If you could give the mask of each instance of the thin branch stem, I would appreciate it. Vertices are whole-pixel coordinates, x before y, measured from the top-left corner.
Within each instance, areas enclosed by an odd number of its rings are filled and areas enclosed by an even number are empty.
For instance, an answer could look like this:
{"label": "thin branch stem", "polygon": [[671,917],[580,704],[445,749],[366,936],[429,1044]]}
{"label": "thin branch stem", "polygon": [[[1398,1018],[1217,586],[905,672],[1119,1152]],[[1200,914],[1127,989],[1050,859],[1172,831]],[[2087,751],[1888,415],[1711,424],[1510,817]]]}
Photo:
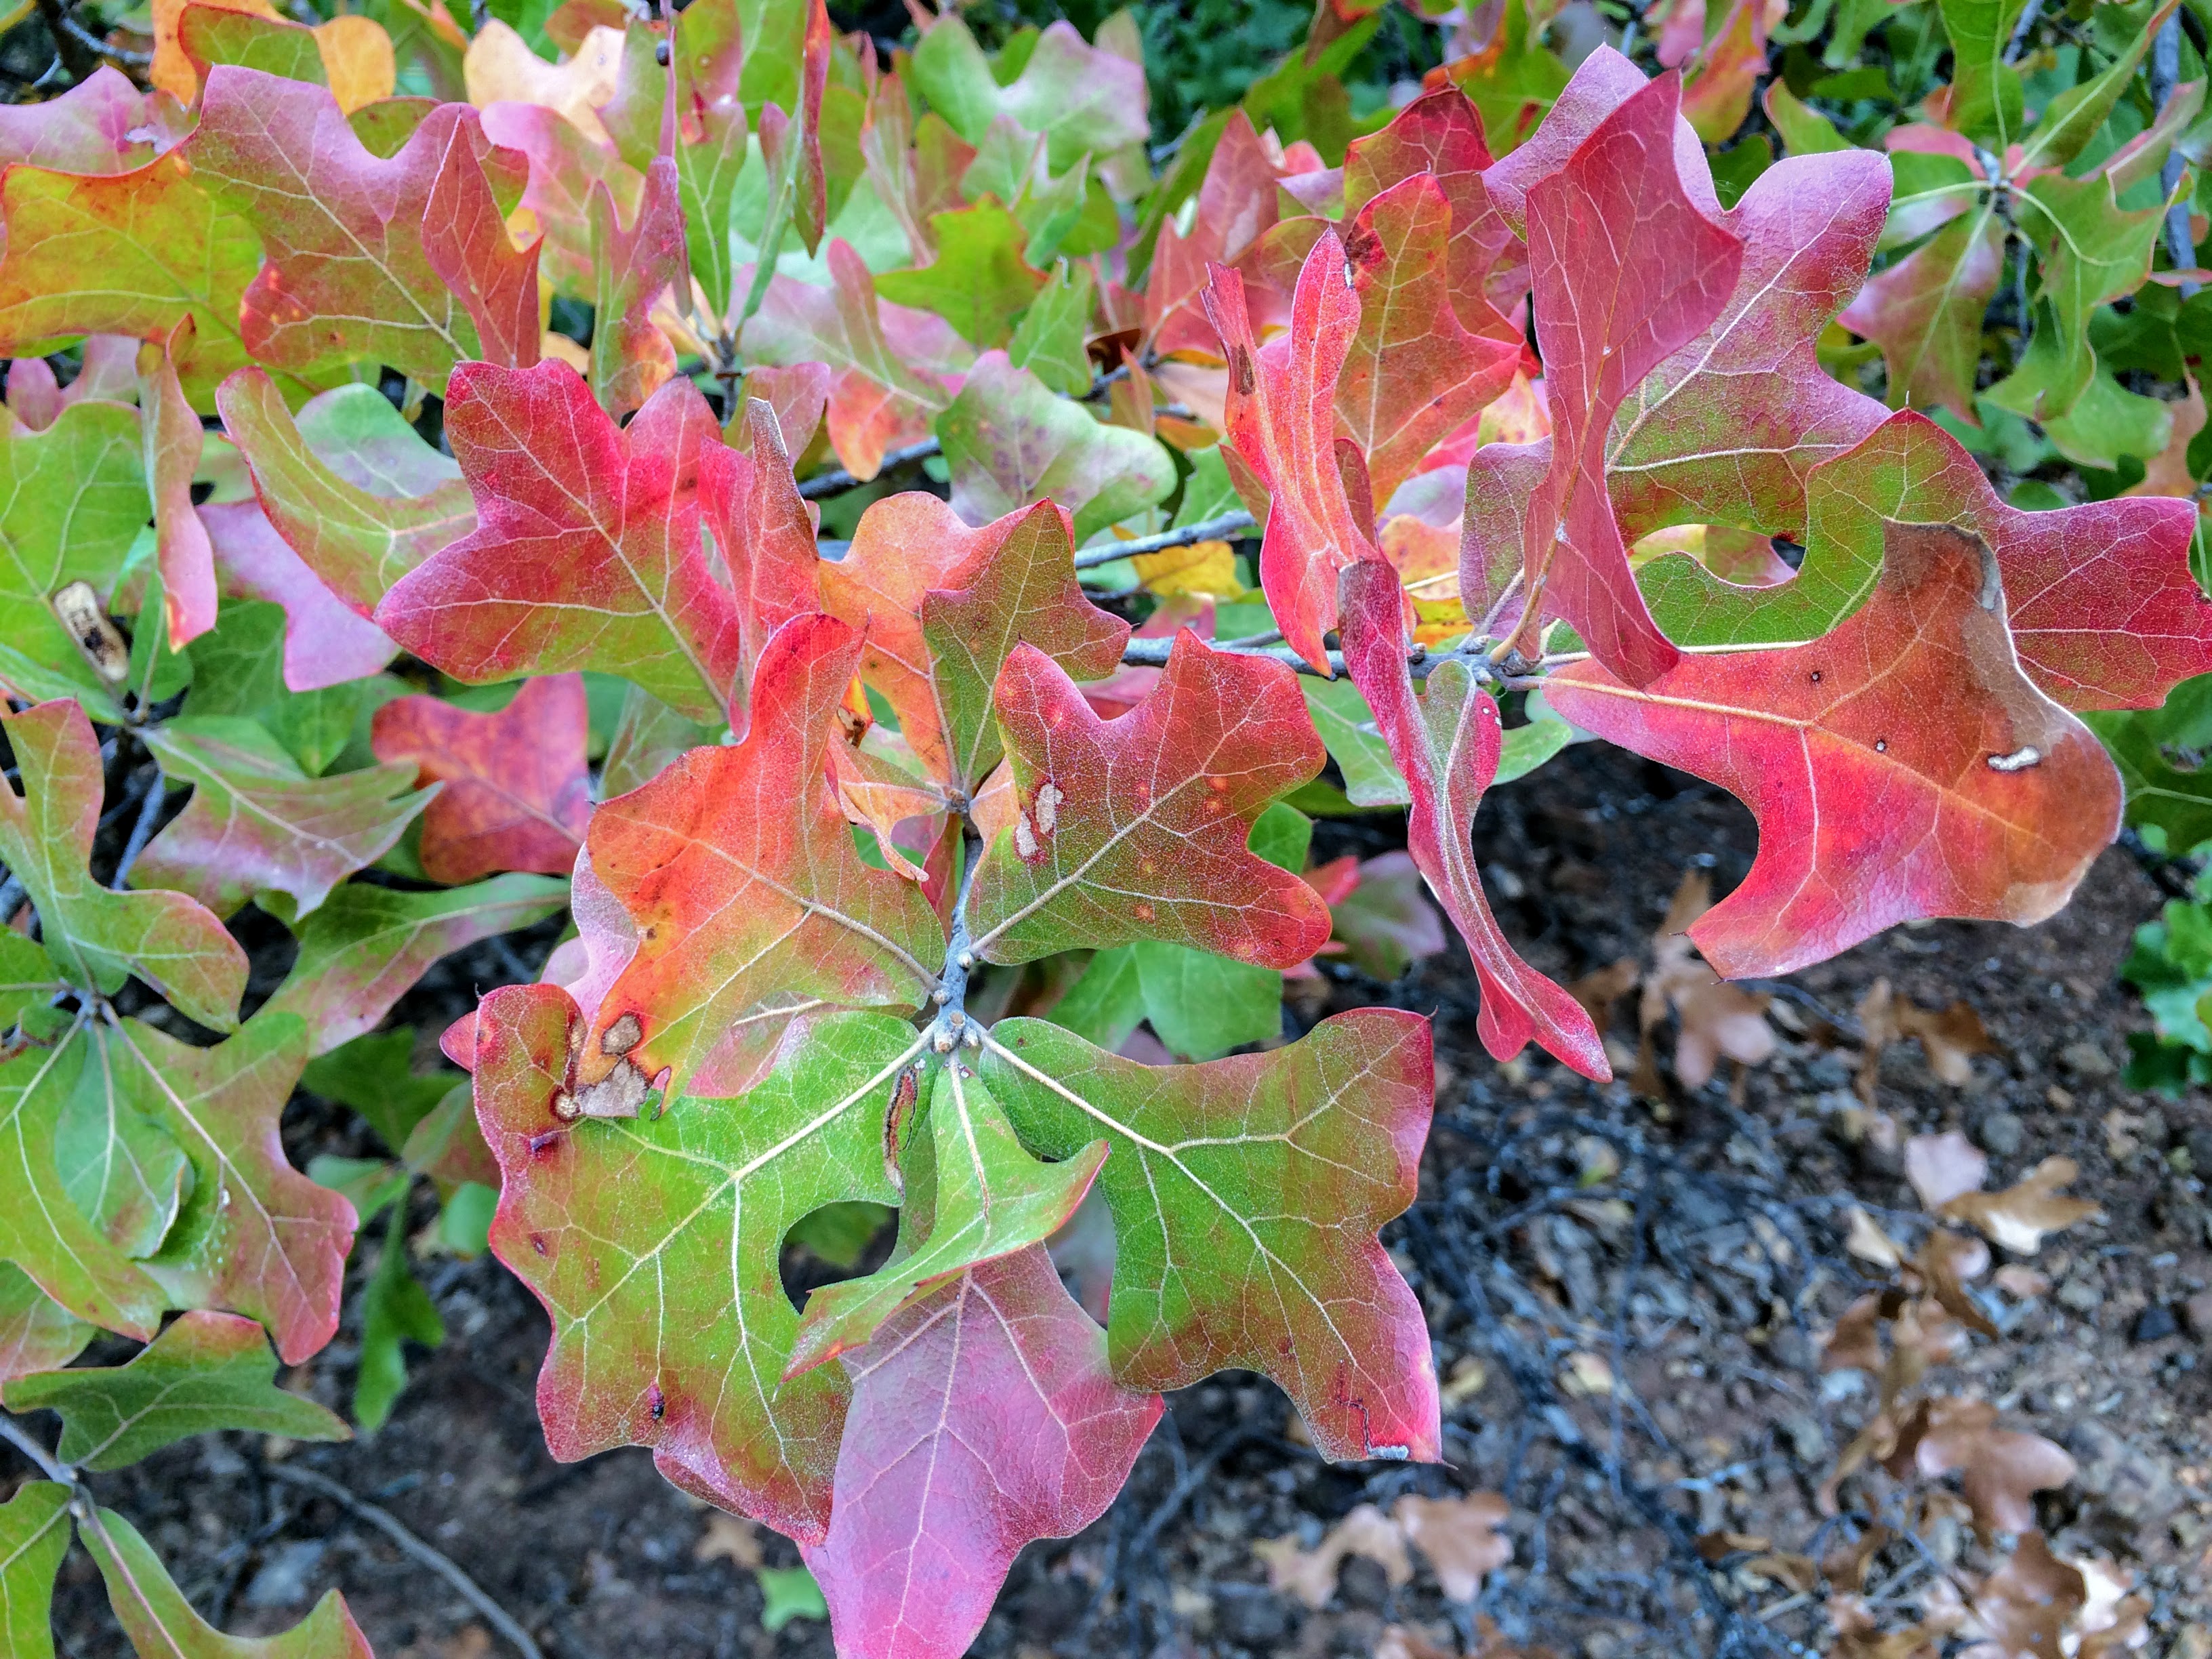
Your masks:
{"label": "thin branch stem", "polygon": [[70,1465],[64,1464],[20,1426],[12,1417],[0,1413],[0,1436],[37,1467],[48,1480],[73,1487],[79,1484],[78,1472]]}
{"label": "thin branch stem", "polygon": [[155,824],[166,797],[166,781],[156,763],[153,769],[153,775],[110,884],[112,890],[123,890],[131,871],[154,832]]}
{"label": "thin branch stem", "polygon": [[1196,524],[1152,535],[1085,550],[1075,554],[1074,565],[1078,571],[1094,568],[1138,555],[1157,552],[1212,539],[1225,539],[1247,535],[1258,526],[1251,514],[1238,509]]}
{"label": "thin branch stem", "polygon": [[[874,479],[862,480],[842,466],[813,476],[798,483],[798,493],[803,499],[814,500],[845,492]],[[884,453],[878,466],[876,477],[900,465],[941,453],[940,443],[934,437]]]}
{"label": "thin branch stem", "polygon": [[271,1463],[266,1472],[270,1479],[325,1497],[351,1514],[385,1533],[402,1551],[441,1577],[526,1659],[544,1659],[541,1649],[521,1625],[487,1593],[454,1561],[419,1538],[388,1511],[358,1497],[343,1485],[311,1470],[283,1463]]}

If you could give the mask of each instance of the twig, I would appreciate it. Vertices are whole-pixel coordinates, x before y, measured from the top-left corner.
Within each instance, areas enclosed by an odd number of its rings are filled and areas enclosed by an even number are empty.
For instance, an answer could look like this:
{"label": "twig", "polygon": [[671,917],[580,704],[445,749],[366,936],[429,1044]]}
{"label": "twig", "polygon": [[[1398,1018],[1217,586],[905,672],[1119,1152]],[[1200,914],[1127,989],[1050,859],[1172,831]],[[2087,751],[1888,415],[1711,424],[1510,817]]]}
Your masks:
{"label": "twig", "polygon": [[[1125,647],[1122,661],[1125,666],[1164,667],[1169,660],[1173,643],[1171,639],[1131,638]],[[1231,646],[1215,646],[1217,652],[1266,658],[1281,663],[1301,673],[1320,677],[1320,670],[1306,663],[1295,649],[1287,646],[1238,647]],[[1341,652],[1327,652],[1330,668],[1338,677],[1346,672]]]}
{"label": "twig", "polygon": [[99,49],[96,42],[88,52],[83,31],[70,28],[65,0],[37,0],[40,13],[54,40],[58,60],[73,81],[83,81],[98,68]]}
{"label": "twig", "polygon": [[0,880],[0,927],[7,927],[27,896],[27,890],[20,879],[11,874],[3,880]]}
{"label": "twig", "polygon": [[385,1533],[401,1550],[441,1576],[526,1659],[544,1659],[541,1650],[526,1630],[454,1561],[422,1540],[385,1509],[359,1498],[343,1486],[311,1470],[283,1463],[268,1465],[268,1478],[320,1495]]}
{"label": "twig", "polygon": [[1097,568],[1127,557],[1186,546],[1205,540],[1231,538],[1248,534],[1257,526],[1253,515],[1240,509],[1201,522],[1159,533],[1085,550],[1076,554],[1073,563],[1079,571]]}
{"label": "twig", "polygon": [[[2166,210],[2162,231],[2170,263],[2177,271],[2196,269],[2197,255],[2191,232],[2190,203],[2172,201],[2183,173],[2184,159],[2178,148],[2171,145],[2160,170],[2161,193],[2171,204]],[[2151,57],[2149,90],[2154,115],[2163,111],[2172,94],[2179,76],[2181,24],[2179,9],[2166,19],[2154,40]],[[2177,287],[2180,297],[2185,302],[2198,293],[2201,284],[2185,279]]]}
{"label": "twig", "polygon": [[[874,480],[862,480],[845,468],[840,467],[809,477],[798,484],[798,494],[804,499],[813,500],[841,493]],[[934,437],[884,453],[876,475],[879,477],[895,467],[941,453],[940,444]]]}
{"label": "twig", "polygon": [[2042,0],[2029,0],[2003,52],[2002,62],[2008,65],[2014,64],[2021,53],[2039,18]]}
{"label": "twig", "polygon": [[112,890],[122,890],[133,866],[154,832],[155,824],[166,797],[165,779],[156,765],[131,832],[109,884]]}
{"label": "twig", "polygon": [[77,1472],[70,1466],[63,1463],[35,1439],[21,1429],[11,1417],[0,1413],[0,1438],[3,1438],[38,1468],[51,1480],[74,1487],[78,1484]]}
{"label": "twig", "polygon": [[138,68],[150,66],[153,54],[114,46],[84,27],[69,10],[58,11],[58,20],[61,29],[88,51]]}

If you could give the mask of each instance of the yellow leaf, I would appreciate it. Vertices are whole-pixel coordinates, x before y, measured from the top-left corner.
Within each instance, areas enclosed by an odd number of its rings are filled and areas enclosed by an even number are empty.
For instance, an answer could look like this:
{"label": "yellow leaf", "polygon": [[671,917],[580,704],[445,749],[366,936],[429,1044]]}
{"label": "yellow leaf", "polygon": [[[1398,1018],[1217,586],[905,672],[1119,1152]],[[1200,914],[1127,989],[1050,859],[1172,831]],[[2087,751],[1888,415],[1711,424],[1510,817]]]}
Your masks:
{"label": "yellow leaf", "polygon": [[343,112],[349,114],[366,105],[392,96],[396,82],[396,64],[392,44],[385,29],[373,19],[356,14],[343,14],[313,29],[330,88]]}
{"label": "yellow leaf", "polygon": [[[180,18],[187,0],[151,0],[155,52],[148,77],[155,88],[167,92],[188,106],[198,95],[198,74],[183,49],[179,36]],[[216,9],[248,12],[276,22],[286,21],[269,0],[191,0]]]}
{"label": "yellow leaf", "polygon": [[479,108],[497,101],[534,103],[552,108],[597,144],[611,143],[596,111],[611,100],[617,87],[623,43],[623,32],[603,25],[592,28],[574,57],[558,65],[545,64],[512,27],[494,19],[470,42],[463,62],[464,76],[470,102]]}
{"label": "yellow leaf", "polygon": [[1132,562],[1146,588],[1158,596],[1194,595],[1231,601],[1242,596],[1244,590],[1237,575],[1235,556],[1230,542],[1209,540],[1133,556]]}

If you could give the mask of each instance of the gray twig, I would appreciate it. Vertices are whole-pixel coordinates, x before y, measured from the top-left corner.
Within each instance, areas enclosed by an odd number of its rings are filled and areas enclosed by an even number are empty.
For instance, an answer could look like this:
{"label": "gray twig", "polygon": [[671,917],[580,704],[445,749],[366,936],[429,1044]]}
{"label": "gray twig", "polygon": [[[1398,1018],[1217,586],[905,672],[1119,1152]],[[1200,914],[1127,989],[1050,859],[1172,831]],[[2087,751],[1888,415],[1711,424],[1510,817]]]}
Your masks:
{"label": "gray twig", "polygon": [[151,66],[152,54],[114,46],[86,28],[71,12],[64,9],[58,13],[58,18],[61,29],[88,50],[120,63],[139,67]]}
{"label": "gray twig", "polygon": [[[798,493],[804,499],[812,500],[842,493],[872,480],[862,480],[845,468],[839,467],[799,482]],[[877,477],[899,465],[941,453],[939,441],[933,438],[884,453],[878,467]]]}
{"label": "gray twig", "polygon": [[[2179,9],[2165,21],[2154,40],[2151,57],[2149,90],[2154,113],[2162,112],[2172,96],[2179,77],[2181,27]],[[2177,271],[2194,270],[2197,261],[2191,231],[2189,203],[2174,201],[2166,210],[2163,234],[2169,261]],[[2183,174],[2184,159],[2178,148],[2170,146],[2160,173],[2161,192],[2170,202]],[[2179,295],[2184,301],[2194,296],[2202,285],[2185,278],[2179,285]]]}
{"label": "gray twig", "polygon": [[311,1470],[283,1462],[267,1466],[268,1478],[326,1498],[352,1515],[384,1532],[401,1550],[441,1577],[526,1659],[544,1659],[541,1650],[526,1631],[455,1562],[419,1538],[388,1511],[358,1497],[343,1485]]}
{"label": "gray twig", "polygon": [[67,1486],[75,1486],[78,1480],[76,1470],[61,1462],[34,1438],[21,1429],[12,1418],[0,1413],[0,1439],[4,1439],[32,1462],[50,1480]]}
{"label": "gray twig", "polygon": [[122,890],[133,866],[150,838],[167,793],[164,778],[157,766],[153,769],[151,779],[110,884],[111,890]]}
{"label": "gray twig", "polygon": [[1230,538],[1248,534],[1257,526],[1253,515],[1239,509],[1192,525],[1146,537],[1085,550],[1076,554],[1073,563],[1079,571],[1093,568],[1137,555],[1152,553],[1211,539]]}
{"label": "gray twig", "polygon": [[[1243,646],[1232,641],[1214,646],[1214,649],[1224,653],[1257,656],[1279,662],[1298,672],[1321,677],[1319,670],[1306,663],[1295,649],[1286,645],[1271,646]],[[1127,666],[1165,667],[1169,660],[1173,643],[1171,639],[1132,638],[1125,647],[1122,661]],[[1346,672],[1341,651],[1327,653],[1331,670],[1339,677]]]}
{"label": "gray twig", "polygon": [[2008,65],[2014,63],[2023,51],[2039,19],[2042,0],[2029,0],[2004,51],[2002,61]]}

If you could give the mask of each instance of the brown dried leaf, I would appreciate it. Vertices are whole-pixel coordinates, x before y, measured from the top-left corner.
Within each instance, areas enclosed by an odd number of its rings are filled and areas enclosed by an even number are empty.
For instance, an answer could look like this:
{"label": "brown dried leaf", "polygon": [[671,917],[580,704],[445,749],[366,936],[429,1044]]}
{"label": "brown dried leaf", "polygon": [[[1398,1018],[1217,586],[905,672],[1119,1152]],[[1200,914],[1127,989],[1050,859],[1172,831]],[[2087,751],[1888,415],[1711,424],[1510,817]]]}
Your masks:
{"label": "brown dried leaf", "polygon": [[1905,1259],[1902,1247],[1893,1239],[1863,1210],[1855,1206],[1850,1212],[1845,1249],[1850,1255],[1877,1266],[1891,1268],[1899,1267]]}
{"label": "brown dried leaf", "polygon": [[1334,1595],[1339,1566],[1347,1556],[1363,1556],[1382,1567],[1389,1583],[1396,1587],[1409,1582],[1413,1574],[1401,1526],[1370,1503],[1356,1505],[1310,1551],[1301,1547],[1294,1536],[1256,1541],[1252,1551],[1267,1567],[1271,1589],[1294,1595],[1316,1611],[1324,1607]]}
{"label": "brown dried leaf", "polygon": [[2087,1200],[2058,1197],[2057,1193],[2079,1177],[2078,1167],[2071,1158],[2058,1155],[2044,1160],[2013,1187],[1993,1193],[1967,1191],[1942,1205],[1939,1213],[1975,1226],[1992,1242],[2016,1254],[2032,1254],[2039,1249],[2045,1233],[2065,1229],[2101,1213],[2099,1205]]}
{"label": "brown dried leaf", "polygon": [[1909,1451],[1912,1467],[1926,1478],[1961,1471],[1963,1494],[1984,1532],[2024,1532],[2034,1527],[2033,1492],[2065,1485],[2076,1473],[2075,1461],[2061,1447],[2039,1435],[1997,1428],[1996,1407],[1985,1401],[1939,1399],[1921,1402],[1911,1427],[1890,1460],[1893,1474],[1903,1474],[1902,1463]]}
{"label": "brown dried leaf", "polygon": [[1401,1498],[1392,1513],[1404,1534],[1431,1562],[1445,1597],[1460,1602],[1474,1600],[1484,1577],[1511,1559],[1512,1543],[1500,1530],[1509,1511],[1505,1498],[1493,1492],[1478,1492],[1455,1498],[1431,1499],[1410,1494]]}
{"label": "brown dried leaf", "polygon": [[1862,999],[1856,1011],[1863,1029],[1863,1048],[1856,1087],[1861,1098],[1871,1105],[1883,1051],[1892,1044],[1909,1038],[1920,1041],[1931,1070],[1941,1080],[1957,1088],[1971,1081],[1972,1055],[1999,1052],[1999,1046],[1989,1036],[1978,1013],[1966,1003],[1956,1000],[1942,1010],[1924,1009],[1909,1000],[1895,996],[1887,978],[1879,978]]}
{"label": "brown dried leaf", "polygon": [[1695,1090],[1709,1081],[1723,1055],[1747,1066],[1762,1063],[1773,1054],[1777,1038],[1765,1015],[1770,999],[1722,981],[1698,954],[1686,930],[1712,906],[1710,880],[1701,870],[1686,872],[1671,901],[1668,915],[1653,937],[1653,969],[1645,978],[1638,1021],[1647,1038],[1671,1007],[1679,1024],[1674,1069],[1683,1086]]}

